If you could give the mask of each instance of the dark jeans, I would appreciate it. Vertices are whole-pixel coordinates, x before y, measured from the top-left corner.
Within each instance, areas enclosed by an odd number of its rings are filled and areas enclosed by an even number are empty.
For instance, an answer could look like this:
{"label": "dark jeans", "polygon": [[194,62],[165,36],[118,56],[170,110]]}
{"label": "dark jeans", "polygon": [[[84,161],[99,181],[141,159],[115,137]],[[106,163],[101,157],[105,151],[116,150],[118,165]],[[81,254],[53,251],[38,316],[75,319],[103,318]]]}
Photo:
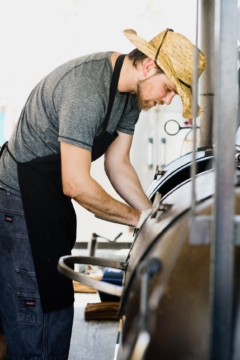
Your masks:
{"label": "dark jeans", "polygon": [[55,360],[63,360],[68,359],[68,354],[72,329],[73,315],[73,307],[45,314],[42,311],[28,234],[22,204],[21,198],[0,189],[0,331],[5,334],[7,341],[7,359],[16,360],[40,360],[44,359]]}

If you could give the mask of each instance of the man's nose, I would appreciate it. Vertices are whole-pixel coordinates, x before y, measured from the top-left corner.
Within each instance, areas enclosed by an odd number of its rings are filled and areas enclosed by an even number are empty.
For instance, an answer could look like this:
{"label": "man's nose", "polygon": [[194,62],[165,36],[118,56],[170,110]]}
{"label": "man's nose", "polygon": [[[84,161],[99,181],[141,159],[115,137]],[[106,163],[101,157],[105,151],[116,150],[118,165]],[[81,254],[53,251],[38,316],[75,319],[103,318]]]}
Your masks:
{"label": "man's nose", "polygon": [[173,97],[175,96],[175,92],[170,92],[172,93],[168,93],[163,99],[164,103],[167,105],[169,105],[172,101]]}

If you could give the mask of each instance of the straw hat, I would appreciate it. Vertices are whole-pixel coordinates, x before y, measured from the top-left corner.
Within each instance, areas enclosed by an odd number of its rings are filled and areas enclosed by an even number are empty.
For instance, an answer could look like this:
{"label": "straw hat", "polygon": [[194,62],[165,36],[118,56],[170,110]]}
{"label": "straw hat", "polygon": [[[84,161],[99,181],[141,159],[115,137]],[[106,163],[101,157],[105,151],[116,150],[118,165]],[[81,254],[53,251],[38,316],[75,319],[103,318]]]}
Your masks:
{"label": "straw hat", "polygon": [[[165,30],[157,35],[152,40],[148,42],[137,35],[136,31],[130,29],[126,29],[123,34],[135,45],[135,47],[151,59],[156,61],[157,65],[159,66],[174,85],[178,93],[182,100],[183,108],[183,118],[193,118],[192,90],[191,88],[193,84],[194,70],[193,72],[194,64],[194,55],[195,47],[187,38],[180,34],[174,32],[170,29]],[[198,49],[198,78],[206,67],[206,56]],[[198,111],[197,116],[199,116],[202,111],[198,105]]]}

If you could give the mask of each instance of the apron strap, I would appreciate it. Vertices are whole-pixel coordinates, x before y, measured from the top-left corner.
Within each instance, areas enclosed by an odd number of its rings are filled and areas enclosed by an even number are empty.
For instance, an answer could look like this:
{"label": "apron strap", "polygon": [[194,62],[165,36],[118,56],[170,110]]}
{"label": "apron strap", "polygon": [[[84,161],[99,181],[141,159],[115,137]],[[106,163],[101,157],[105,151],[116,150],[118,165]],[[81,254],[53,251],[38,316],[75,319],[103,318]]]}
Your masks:
{"label": "apron strap", "polygon": [[5,142],[3,146],[4,148],[1,149],[0,156],[0,158],[4,149],[5,147],[7,151],[15,163],[18,164],[18,162],[11,152],[8,147],[8,142]]}
{"label": "apron strap", "polygon": [[[103,128],[105,132],[106,130],[110,116],[113,105],[116,92],[118,84],[120,73],[124,59],[126,55],[124,54],[123,54],[119,56],[116,61],[113,73],[112,78],[110,89],[110,93],[108,109],[106,116],[103,123]],[[124,111],[127,105],[128,97],[128,96],[127,97],[124,109]]]}
{"label": "apron strap", "polygon": [[2,155],[5,148],[7,147],[8,141],[6,141],[2,146],[0,152],[0,159]]}

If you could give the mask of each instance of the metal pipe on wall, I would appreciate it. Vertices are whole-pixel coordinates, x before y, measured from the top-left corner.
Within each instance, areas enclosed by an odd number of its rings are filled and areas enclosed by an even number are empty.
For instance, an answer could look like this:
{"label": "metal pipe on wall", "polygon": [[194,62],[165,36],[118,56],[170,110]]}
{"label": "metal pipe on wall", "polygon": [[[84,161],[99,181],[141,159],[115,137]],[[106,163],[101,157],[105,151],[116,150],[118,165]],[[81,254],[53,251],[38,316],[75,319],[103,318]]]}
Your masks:
{"label": "metal pipe on wall", "polygon": [[234,188],[235,166],[235,136],[237,117],[237,0],[215,0],[215,39],[214,56],[215,70],[214,75],[215,79],[214,114],[214,128],[215,158],[214,162],[215,176],[215,195],[214,210],[213,233],[213,240],[211,248],[211,301],[212,317],[211,356],[211,360],[222,360],[231,359],[232,331],[233,274],[234,264],[234,241],[233,237],[234,231],[235,201]]}
{"label": "metal pipe on wall", "polygon": [[191,205],[192,216],[195,216],[196,206],[195,180],[196,174],[196,126],[197,110],[198,88],[198,28],[199,24],[198,20],[199,16],[199,0],[197,0],[196,3],[196,38],[194,56],[194,66],[193,85],[192,89],[193,97],[193,121],[192,125],[193,129],[193,153],[192,151],[193,156],[191,168],[192,186],[192,207]]}
{"label": "metal pipe on wall", "polygon": [[206,56],[207,60],[207,66],[200,78],[200,89],[199,93],[200,97],[200,105],[203,111],[200,117],[200,138],[199,147],[212,147],[213,141],[213,107],[214,85],[214,8],[215,0],[201,0],[200,7],[201,14],[200,19],[200,28],[201,36],[200,40],[201,44],[199,46]]}

